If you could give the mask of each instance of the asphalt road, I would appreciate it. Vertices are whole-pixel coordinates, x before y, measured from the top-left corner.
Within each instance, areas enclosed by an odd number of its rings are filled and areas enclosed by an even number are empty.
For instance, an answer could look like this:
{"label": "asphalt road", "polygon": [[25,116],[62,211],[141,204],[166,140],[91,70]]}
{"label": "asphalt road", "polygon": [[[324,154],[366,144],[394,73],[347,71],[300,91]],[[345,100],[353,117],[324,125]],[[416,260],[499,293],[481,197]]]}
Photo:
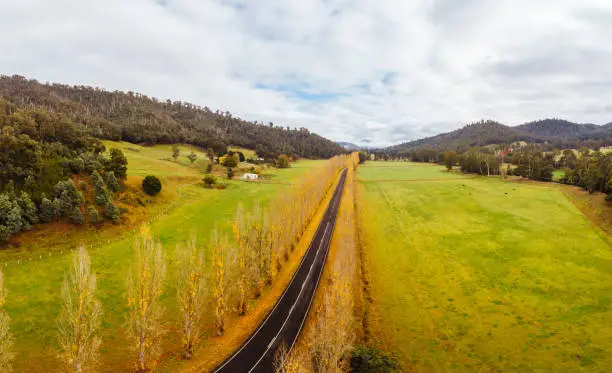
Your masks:
{"label": "asphalt road", "polygon": [[278,348],[284,344],[289,348],[293,346],[304,324],[317,288],[327,257],[346,177],[346,170],[344,170],[323,218],[309,247],[291,281],[275,306],[261,325],[238,350],[218,367],[213,372],[218,373],[273,373],[275,354]]}

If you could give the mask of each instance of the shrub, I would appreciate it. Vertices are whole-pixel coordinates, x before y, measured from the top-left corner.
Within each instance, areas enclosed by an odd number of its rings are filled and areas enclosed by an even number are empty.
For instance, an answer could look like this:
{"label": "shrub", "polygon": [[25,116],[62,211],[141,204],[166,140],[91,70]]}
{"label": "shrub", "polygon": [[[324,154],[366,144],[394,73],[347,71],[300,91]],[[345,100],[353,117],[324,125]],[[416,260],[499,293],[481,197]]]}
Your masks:
{"label": "shrub", "polygon": [[58,182],[54,188],[54,192],[57,200],[59,201],[60,209],[59,216],[70,216],[72,213],[75,207],[80,205],[83,201],[83,197],[81,192],[77,190],[72,180],[68,179],[69,180]]}
{"label": "shrub", "polygon": [[611,192],[607,194],[605,198],[606,201],[611,202],[612,202],[612,192]]}
{"label": "shrub", "polygon": [[24,225],[27,230],[34,224],[38,222],[38,212],[36,206],[31,199],[29,194],[23,191],[22,192],[20,197],[17,201],[22,210],[22,216],[24,221]]}
{"label": "shrub", "polygon": [[227,168],[227,177],[230,181],[233,178],[234,174],[234,172],[232,168]]}
{"label": "shrub", "polygon": [[176,145],[172,145],[172,156],[174,159],[176,161],[180,154],[180,148]]}
{"label": "shrub", "polygon": [[190,162],[191,163],[193,164],[197,159],[197,155],[192,151],[187,157]]}
{"label": "shrub", "polygon": [[77,225],[82,225],[84,222],[84,218],[79,207],[77,207],[79,206],[75,207],[71,217],[73,223]]}
{"label": "shrub", "polygon": [[115,224],[118,224],[120,221],[120,211],[115,204],[109,201],[106,205],[105,216],[109,219]]}
{"label": "shrub", "polygon": [[230,155],[226,156],[223,162],[223,166],[227,167],[228,168],[232,168],[237,167],[239,160],[239,158],[237,154],[232,154],[234,155]]}
{"label": "shrub", "polygon": [[214,175],[210,174],[206,174],[203,180],[204,184],[208,187],[212,187],[213,185],[217,183],[217,179]]}
{"label": "shrub", "polygon": [[362,151],[361,150],[358,154],[359,159],[359,163],[362,164],[366,162],[368,158],[368,156],[366,152]]}
{"label": "shrub", "polygon": [[106,184],[110,190],[114,192],[118,192],[120,188],[119,182],[118,181],[113,171],[107,171],[105,174]]}
{"label": "shrub", "polygon": [[92,178],[94,186],[94,193],[96,204],[101,205],[105,205],[110,199],[110,193],[107,188],[102,178],[98,172],[94,171],[92,174]]}
{"label": "shrub", "polygon": [[2,225],[0,225],[0,243],[5,243],[7,242],[11,235],[10,231],[6,226]]}
{"label": "shrub", "polygon": [[110,158],[105,169],[107,171],[112,171],[115,177],[119,180],[125,180],[127,177],[127,158],[121,150],[113,147],[110,151]]}
{"label": "shrub", "polygon": [[90,222],[93,224],[98,224],[100,221],[99,213],[95,207],[90,205],[88,208],[88,213]]}
{"label": "shrub", "polygon": [[358,373],[388,373],[396,371],[399,367],[395,357],[388,355],[381,351],[375,348],[367,346],[357,346],[353,351],[350,364],[351,372]]}
{"label": "shrub", "polygon": [[145,193],[149,195],[154,196],[158,194],[162,189],[162,185],[160,180],[156,177],[151,175],[147,176],[146,176],[142,183],[142,187]]}
{"label": "shrub", "polygon": [[283,155],[280,155],[276,163],[276,166],[279,168],[289,168],[290,166],[289,158],[287,155],[281,154]]}
{"label": "shrub", "polygon": [[39,215],[41,221],[47,223],[51,222],[56,219],[58,213],[56,204],[47,198],[43,195],[40,206],[40,210]]}
{"label": "shrub", "polygon": [[207,173],[211,173],[213,168],[213,164],[211,163],[210,162],[207,166],[206,171]]}

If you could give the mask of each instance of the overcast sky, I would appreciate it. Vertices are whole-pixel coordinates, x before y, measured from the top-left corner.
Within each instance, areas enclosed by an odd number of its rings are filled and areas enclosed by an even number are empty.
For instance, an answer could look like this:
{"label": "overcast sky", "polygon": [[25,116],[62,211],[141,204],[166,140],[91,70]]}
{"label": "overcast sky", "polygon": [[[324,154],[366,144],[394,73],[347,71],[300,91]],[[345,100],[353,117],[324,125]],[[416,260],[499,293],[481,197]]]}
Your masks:
{"label": "overcast sky", "polygon": [[226,110],[246,119],[307,128],[333,140],[386,145],[452,130],[472,121],[491,118],[510,125],[553,116],[575,121],[602,124],[612,121],[612,0],[162,0],[5,0],[0,11],[0,74],[20,74],[43,81],[99,86],[111,90],[132,90],[163,99],[170,98]]}

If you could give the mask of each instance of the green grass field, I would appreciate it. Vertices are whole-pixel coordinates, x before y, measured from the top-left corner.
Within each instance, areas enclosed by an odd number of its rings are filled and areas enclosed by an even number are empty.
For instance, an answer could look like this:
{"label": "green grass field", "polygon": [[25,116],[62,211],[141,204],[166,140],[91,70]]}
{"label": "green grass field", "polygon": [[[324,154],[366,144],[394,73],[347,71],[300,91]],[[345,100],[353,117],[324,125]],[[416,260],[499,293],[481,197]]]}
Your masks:
{"label": "green grass field", "polygon": [[444,172],[441,167],[426,164],[370,162],[360,168],[358,173],[362,228],[369,262],[374,315],[371,327],[382,343],[399,354],[405,371],[414,372],[611,372],[612,366],[612,239],[586,219],[554,185],[517,183],[479,177],[473,178]]}
{"label": "green grass field", "polygon": [[[160,206],[175,206],[151,225],[151,232],[161,240],[168,260],[168,288],[164,300],[167,307],[169,333],[165,343],[173,350],[180,342],[178,332],[172,330],[176,325],[177,314],[174,310],[174,293],[170,286],[174,270],[173,253],[176,246],[187,239],[192,231],[196,233],[199,245],[206,246],[209,241],[209,234],[215,225],[228,234],[231,230],[231,220],[239,203],[249,206],[257,202],[264,204],[279,191],[290,186],[279,184],[262,184],[231,181],[225,190],[206,189],[193,183],[202,177],[200,170],[205,168],[207,160],[198,152],[199,160],[192,165],[187,161],[188,148],[184,148],[178,162],[172,162],[170,146],[145,147],[124,143],[107,143],[107,147],[117,146],[123,149],[129,160],[129,176],[142,176],[153,174],[161,177],[164,188],[157,202]],[[61,284],[73,260],[65,253],[48,257],[44,251],[39,259],[17,263],[12,261],[4,267],[5,281],[8,293],[6,309],[12,319],[11,329],[14,335],[16,353],[15,370],[21,372],[55,372],[57,363],[57,348],[56,319],[59,313]],[[115,227],[110,227],[108,232],[102,231],[93,236],[93,240],[112,239],[112,243],[90,250],[92,266],[97,275],[99,294],[104,309],[102,354],[100,371],[113,372],[128,370],[130,362],[126,357],[127,342],[125,332],[126,299],[125,294],[126,277],[133,258],[133,236],[121,239],[122,231]],[[292,168],[284,170],[271,169],[275,180],[288,182],[302,175],[321,161],[304,161],[294,164]],[[89,243],[88,230],[78,230],[64,246],[77,246],[79,237]],[[6,253],[0,252],[0,259]]]}

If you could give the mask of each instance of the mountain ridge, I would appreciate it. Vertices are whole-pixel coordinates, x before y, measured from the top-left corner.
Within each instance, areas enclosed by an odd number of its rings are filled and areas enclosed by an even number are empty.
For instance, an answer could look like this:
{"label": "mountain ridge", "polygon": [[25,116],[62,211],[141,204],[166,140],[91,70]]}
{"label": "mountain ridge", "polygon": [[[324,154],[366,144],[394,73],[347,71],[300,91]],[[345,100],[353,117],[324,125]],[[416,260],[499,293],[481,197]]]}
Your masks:
{"label": "mountain ridge", "polygon": [[425,148],[443,150],[465,150],[469,147],[523,141],[537,143],[547,143],[557,147],[569,146],[576,147],[588,141],[598,141],[604,143],[612,143],[612,122],[605,125],[588,124],[579,124],[560,119],[553,118],[529,122],[516,126],[511,127],[492,120],[486,120],[468,124],[456,130],[421,139],[407,142],[386,148],[388,152],[397,153],[418,148]]}

